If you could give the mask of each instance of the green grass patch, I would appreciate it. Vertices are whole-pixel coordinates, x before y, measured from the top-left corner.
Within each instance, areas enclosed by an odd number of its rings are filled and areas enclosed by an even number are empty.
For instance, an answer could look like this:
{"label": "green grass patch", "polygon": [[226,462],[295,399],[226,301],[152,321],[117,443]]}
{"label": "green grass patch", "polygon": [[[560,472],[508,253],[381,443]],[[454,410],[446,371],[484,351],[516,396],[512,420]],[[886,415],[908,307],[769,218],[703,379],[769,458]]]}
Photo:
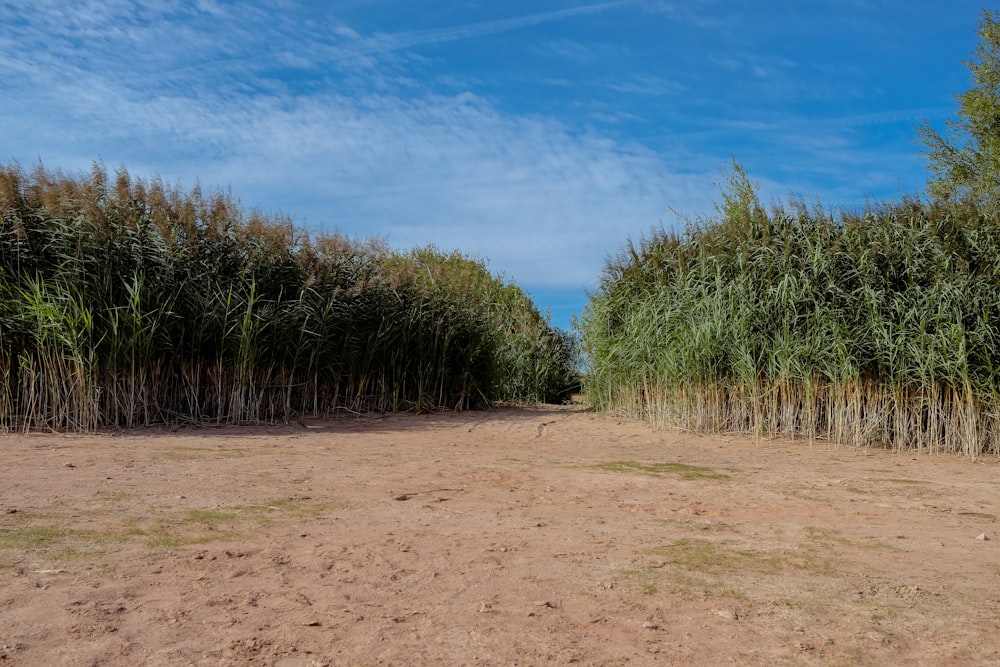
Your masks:
{"label": "green grass patch", "polygon": [[698,573],[715,575],[764,574],[777,574],[784,570],[791,569],[818,572],[827,572],[831,570],[830,563],[825,559],[806,553],[775,553],[735,548],[725,541],[719,542],[698,538],[683,538],[667,545],[653,549],[649,552],[663,559],[664,564]]}
{"label": "green grass patch", "polygon": [[58,543],[67,537],[69,531],[53,526],[26,525],[16,527],[0,529],[0,549],[8,549],[29,550],[42,549]]}
{"label": "green grass patch", "polygon": [[316,501],[308,497],[303,498],[285,498],[272,500],[260,505],[251,506],[259,520],[263,520],[268,522],[283,519],[291,519],[299,521],[304,521],[318,518],[325,513],[340,510],[346,508],[348,504],[342,501]]}
{"label": "green grass patch", "polygon": [[804,530],[807,537],[811,542],[816,543],[822,546],[845,545],[852,545],[852,542],[843,536],[841,531],[835,529],[807,526]]}
{"label": "green grass patch", "polygon": [[239,513],[232,511],[223,511],[215,509],[195,509],[186,511],[182,520],[186,523],[192,523],[213,526],[223,523],[230,523],[236,521],[239,517]]}
{"label": "green grass patch", "polygon": [[670,565],[709,574],[721,574],[747,571],[762,574],[773,574],[782,570],[783,560],[763,553],[730,548],[723,543],[717,543],[706,539],[684,538],[671,544],[656,549],[651,552],[664,558]]}
{"label": "green grass patch", "polygon": [[95,494],[99,499],[111,502],[121,502],[127,499],[131,495],[127,492],[122,490],[112,491],[99,491]]}
{"label": "green grass patch", "polygon": [[239,533],[234,528],[235,514],[213,510],[189,510],[183,513],[175,515],[162,515],[148,518],[130,517],[126,520],[121,536],[127,539],[140,539],[148,546],[154,548],[173,548],[235,538]]}
{"label": "green grass patch", "polygon": [[177,446],[162,450],[157,453],[160,458],[172,461],[183,461],[199,459],[208,456],[226,458],[237,458],[249,455],[250,450],[246,448],[220,448],[185,446]]}
{"label": "green grass patch", "polygon": [[747,591],[760,588],[762,578],[771,578],[775,581],[789,571],[827,576],[836,574],[836,569],[827,555],[801,551],[779,552],[759,551],[739,548],[732,542],[693,538],[681,538],[669,544],[643,551],[652,558],[646,564],[624,570],[622,575],[644,594],[653,595],[661,591],[687,599],[700,600],[726,598],[745,602],[749,600]]}
{"label": "green grass patch", "polygon": [[898,550],[890,543],[886,543],[875,537],[864,537],[857,540],[853,540],[845,537],[840,530],[820,527],[809,526],[803,529],[808,540],[806,548],[812,550],[818,550],[825,555],[829,555],[833,549],[839,546],[846,547],[894,551]]}
{"label": "green grass patch", "polygon": [[30,558],[34,560],[42,559],[49,562],[58,562],[102,552],[109,539],[100,533],[89,530],[70,529],[54,524],[46,517],[43,524],[37,519],[19,519],[16,525],[0,528],[0,569],[12,567]]}
{"label": "green grass patch", "polygon": [[668,563],[661,563],[631,568],[624,571],[623,576],[642,594],[651,596],[662,592],[690,600],[719,599],[723,598],[747,602],[748,596],[739,589],[739,585],[716,577],[707,577],[693,569],[670,567]]}
{"label": "green grass patch", "polygon": [[292,522],[304,522],[316,519],[325,513],[346,507],[346,502],[315,501],[310,498],[281,498],[253,504],[221,508],[198,508],[146,518],[132,517],[127,522],[125,535],[144,539],[147,545],[156,548],[170,548],[231,539],[256,532],[261,526]]}
{"label": "green grass patch", "polygon": [[[264,526],[312,521],[328,513],[347,507],[347,503],[336,501],[318,501],[306,498],[280,498],[257,504],[212,508],[197,508],[123,517],[112,516],[113,508],[85,512],[89,522],[95,522],[101,528],[83,530],[66,527],[55,514],[35,515],[19,514],[5,526],[0,526],[0,568],[9,567],[25,559],[26,555],[56,561],[103,552],[112,545],[142,544],[148,547],[159,549],[228,540],[257,533]],[[116,499],[115,494],[101,495],[108,499]]]}
{"label": "green grass patch", "polygon": [[638,588],[644,595],[655,595],[658,591],[658,584],[663,577],[661,572],[657,569],[650,567],[642,567],[640,568],[634,568],[626,571],[625,574]]}
{"label": "green grass patch", "polygon": [[597,469],[615,472],[636,473],[654,476],[662,476],[666,474],[674,475],[686,480],[710,479],[719,480],[725,480],[730,479],[730,475],[705,467],[673,462],[665,463],[644,463],[633,461],[612,461],[595,465]]}

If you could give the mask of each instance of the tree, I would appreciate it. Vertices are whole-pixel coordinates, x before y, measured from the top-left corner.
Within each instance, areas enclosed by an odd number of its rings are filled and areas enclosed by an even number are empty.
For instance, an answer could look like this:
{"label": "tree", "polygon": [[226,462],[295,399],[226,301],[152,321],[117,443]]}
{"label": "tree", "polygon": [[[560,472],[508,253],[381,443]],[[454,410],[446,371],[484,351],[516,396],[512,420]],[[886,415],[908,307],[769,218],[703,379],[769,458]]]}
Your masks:
{"label": "tree", "polygon": [[971,199],[989,211],[1000,211],[1000,11],[983,10],[978,32],[980,43],[974,53],[974,60],[962,61],[970,70],[973,88],[955,96],[959,106],[956,118],[948,119],[944,136],[933,129],[928,121],[917,127],[919,142],[923,144],[932,176],[927,187],[931,195],[946,200]]}

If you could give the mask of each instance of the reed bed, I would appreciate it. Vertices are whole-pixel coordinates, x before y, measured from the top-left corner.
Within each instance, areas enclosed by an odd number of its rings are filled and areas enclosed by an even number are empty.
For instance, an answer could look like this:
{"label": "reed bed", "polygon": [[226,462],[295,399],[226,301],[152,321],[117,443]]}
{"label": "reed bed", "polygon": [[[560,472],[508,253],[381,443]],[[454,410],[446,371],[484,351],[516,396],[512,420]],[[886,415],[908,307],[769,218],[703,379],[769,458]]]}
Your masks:
{"label": "reed bed", "polygon": [[130,428],[161,423],[277,422],[346,410],[357,412],[480,408],[498,401],[559,401],[567,395],[575,373],[572,338],[554,328],[518,286],[490,272],[482,261],[430,248],[398,253],[380,243],[330,235],[314,239],[283,217],[244,210],[231,194],[173,187],[159,180],[134,179],[122,168],[111,176],[101,164],[84,176],[37,169],[29,174],[15,164],[0,169],[0,430]]}
{"label": "reed bed", "polygon": [[823,438],[843,444],[980,456],[1000,454],[1000,299],[1000,221],[969,203],[924,202],[912,199],[869,205],[864,211],[832,213],[797,200],[764,208],[754,185],[738,167],[713,217],[689,222],[680,233],[657,231],[607,262],[599,289],[592,297],[580,320],[583,351],[589,361],[586,392],[597,408],[646,418],[655,425],[771,436]]}

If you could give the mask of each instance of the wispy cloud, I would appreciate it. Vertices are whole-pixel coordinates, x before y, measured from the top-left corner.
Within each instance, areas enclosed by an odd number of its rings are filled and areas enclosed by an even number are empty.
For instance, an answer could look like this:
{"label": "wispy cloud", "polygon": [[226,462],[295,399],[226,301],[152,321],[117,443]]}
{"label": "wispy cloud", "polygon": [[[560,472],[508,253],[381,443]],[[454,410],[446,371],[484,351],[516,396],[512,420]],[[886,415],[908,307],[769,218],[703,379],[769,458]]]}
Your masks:
{"label": "wispy cloud", "polygon": [[[905,163],[906,131],[915,121],[948,113],[901,101],[872,84],[872,61],[839,62],[808,49],[774,48],[784,24],[749,23],[761,11],[781,19],[785,4],[769,0],[751,10],[723,0],[591,2],[553,11],[524,10],[531,4],[511,3],[504,19],[467,20],[504,11],[494,3],[488,13],[463,6],[419,19],[431,28],[409,31],[411,4],[387,1],[301,5],[293,0],[255,0],[237,4],[215,0],[8,0],[0,4],[0,159],[43,160],[48,166],[85,170],[94,158],[125,165],[135,174],[229,186],[248,205],[282,210],[315,227],[386,236],[400,247],[434,243],[490,257],[493,266],[532,286],[566,287],[586,285],[599,273],[604,255],[661,221],[670,223],[669,210],[709,212],[720,173],[733,153],[779,197],[789,189],[845,201],[893,181],[892,170]],[[821,15],[836,15],[838,2],[820,0]]]}
{"label": "wispy cloud", "polygon": [[[598,136],[576,136],[567,128],[545,119],[504,116],[477,98],[460,96],[407,102],[394,98],[353,99],[333,98],[311,100],[286,111],[260,109],[239,143],[241,151],[216,165],[227,182],[244,183],[248,191],[265,193],[271,202],[283,196],[310,215],[310,222],[357,232],[388,234],[391,241],[404,247],[429,243],[458,247],[492,259],[494,265],[531,284],[566,286],[586,284],[596,275],[605,254],[617,248],[627,236],[640,233],[664,218],[670,206],[687,211],[704,205],[712,178],[704,172],[684,177],[675,174],[663,157],[637,145],[620,144]],[[295,175],[293,191],[271,192],[274,171]],[[259,135],[270,138],[262,145],[253,139]],[[203,120],[192,118],[192,124],[202,127]]]}
{"label": "wispy cloud", "polygon": [[[40,156],[53,166],[84,169],[93,158],[128,166],[133,173],[228,185],[249,205],[267,205],[296,215],[312,226],[363,234],[387,235],[392,243],[405,247],[434,243],[488,257],[494,266],[528,284],[567,287],[588,284],[596,277],[606,253],[665,218],[671,206],[685,211],[705,205],[718,164],[704,165],[705,172],[682,176],[674,173],[668,158],[638,144],[585,132],[548,117],[502,113],[489,100],[470,93],[443,95],[425,91],[378,90],[283,93],[279,87],[257,95],[267,81],[246,73],[236,82],[226,79],[231,70],[189,68],[184,86],[138,85],[144,67],[155,73],[156,65],[139,60],[140,75],[124,78],[100,65],[100,54],[91,59],[70,58],[67,71],[24,61],[17,73],[0,76],[26,94],[32,87],[38,110],[29,117],[17,97],[0,100],[0,113],[12,137],[5,147],[15,156]],[[618,1],[436,30],[362,38],[347,33],[345,51],[374,53],[447,40],[454,40],[607,10],[626,4]],[[189,47],[204,44],[207,37],[190,25],[158,55],[158,65],[176,73]],[[118,23],[116,30],[137,31],[129,40],[145,39],[174,25],[169,10],[160,14]],[[283,65],[294,66],[303,46],[281,38],[269,47]],[[62,50],[82,48],[75,30],[61,26]],[[97,26],[115,10],[99,8],[75,22]],[[206,45],[205,52],[217,60],[231,51],[238,61],[246,50]],[[228,21],[219,6],[191,7],[180,11],[202,11],[214,21]],[[44,14],[34,18],[36,31],[50,29],[56,17]]]}
{"label": "wispy cloud", "polygon": [[531,51],[541,56],[558,58],[585,65],[623,59],[631,53],[627,45],[613,44],[597,39],[586,41],[564,38],[546,40],[532,47]]}
{"label": "wispy cloud", "polygon": [[396,50],[420,45],[470,39],[490,34],[504,32],[530,26],[553,22],[575,17],[599,13],[614,9],[636,4],[636,0],[615,0],[615,1],[591,4],[555,11],[527,14],[516,17],[421,31],[402,32],[391,34],[379,34],[362,41],[362,47],[373,52]]}
{"label": "wispy cloud", "polygon": [[686,87],[676,82],[657,75],[639,73],[641,74],[631,74],[606,84],[608,89],[618,93],[656,96],[682,93]]}

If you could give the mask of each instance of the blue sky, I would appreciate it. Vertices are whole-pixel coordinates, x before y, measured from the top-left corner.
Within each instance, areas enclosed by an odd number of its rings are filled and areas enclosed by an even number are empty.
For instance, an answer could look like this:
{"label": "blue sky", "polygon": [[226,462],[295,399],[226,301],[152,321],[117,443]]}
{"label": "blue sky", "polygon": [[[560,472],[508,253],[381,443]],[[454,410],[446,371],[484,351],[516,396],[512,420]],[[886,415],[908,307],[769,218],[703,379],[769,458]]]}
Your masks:
{"label": "blue sky", "polygon": [[956,110],[953,94],[970,87],[964,64],[974,50],[981,4],[962,0],[787,0],[454,1],[378,0],[228,2],[223,0],[1,0],[0,10],[0,161],[86,172],[96,159],[140,177],[158,176],[183,186],[227,187],[247,206],[287,214],[307,228],[383,238],[400,249],[432,244],[476,255],[529,291],[562,328],[581,310],[608,256],[657,225],[679,225],[679,217],[710,214],[730,160],[741,161],[769,199],[799,195],[831,207],[920,192],[927,172],[912,128],[926,118],[938,127]]}

